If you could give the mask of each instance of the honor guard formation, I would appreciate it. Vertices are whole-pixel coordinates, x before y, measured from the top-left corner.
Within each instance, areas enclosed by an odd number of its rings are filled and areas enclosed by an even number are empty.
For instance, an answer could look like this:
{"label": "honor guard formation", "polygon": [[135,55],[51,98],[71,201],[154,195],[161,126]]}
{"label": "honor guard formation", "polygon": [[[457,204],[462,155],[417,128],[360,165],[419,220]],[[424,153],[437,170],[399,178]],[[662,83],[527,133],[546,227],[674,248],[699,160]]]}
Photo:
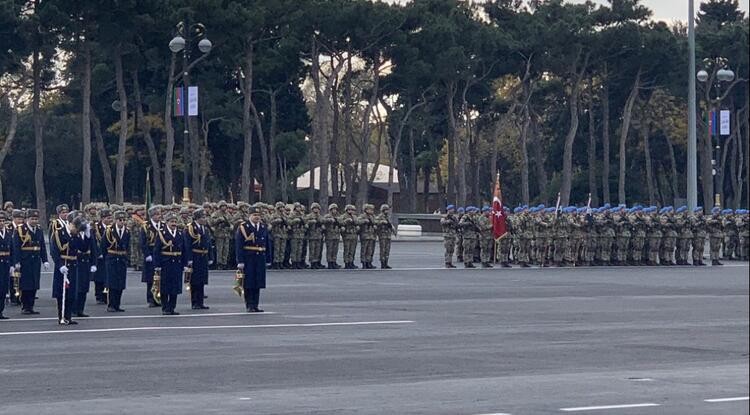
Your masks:
{"label": "honor guard formation", "polygon": [[[72,317],[88,317],[85,310],[90,283],[94,282],[94,297],[97,305],[107,305],[107,312],[125,312],[121,307],[122,292],[126,289],[126,274],[129,267],[141,272],[141,282],[145,283],[145,297],[149,307],[160,307],[163,315],[177,315],[177,296],[189,290],[192,310],[206,310],[204,288],[209,283],[209,269],[236,270],[234,291],[244,298],[247,312],[259,312],[260,290],[265,288],[265,274],[267,263],[273,269],[339,269],[338,252],[342,245],[345,269],[357,269],[355,254],[358,241],[360,245],[360,261],[362,269],[373,269],[376,243],[379,247],[380,268],[389,269],[390,241],[396,230],[391,221],[389,205],[382,205],[378,214],[372,204],[365,204],[360,215],[354,205],[347,205],[341,214],[336,204],[329,205],[326,214],[322,214],[320,204],[313,203],[308,214],[302,204],[229,203],[222,201],[217,203],[160,206],[89,204],[80,211],[70,209],[65,203],[56,207],[56,213],[49,221],[48,242],[39,224],[39,211],[35,209],[15,209],[12,202],[6,202],[0,214],[0,298],[9,297],[10,303],[19,306],[22,314],[38,314],[34,307],[37,292],[40,288],[41,269],[53,271],[52,297],[57,300],[59,324],[77,324]],[[8,318],[3,315],[5,301],[0,301],[0,319]]]}
{"label": "honor guard formation", "polygon": [[518,206],[512,212],[505,206],[507,232],[498,239],[494,240],[491,210],[487,205],[482,209],[471,206],[465,208],[448,205],[446,214],[441,220],[445,250],[445,267],[454,269],[453,256],[467,268],[473,268],[476,262],[488,269],[493,261],[504,267],[511,267],[513,263],[522,267],[577,266],[632,266],[707,265],[703,262],[705,245],[708,239],[711,265],[722,265],[721,259],[748,260],[750,229],[748,210],[738,210],[713,208],[710,215],[704,215],[702,206],[690,211],[684,206],[675,209],[671,207],[639,206],[628,208],[622,205],[614,207],[607,204],[599,208],[573,207]]}

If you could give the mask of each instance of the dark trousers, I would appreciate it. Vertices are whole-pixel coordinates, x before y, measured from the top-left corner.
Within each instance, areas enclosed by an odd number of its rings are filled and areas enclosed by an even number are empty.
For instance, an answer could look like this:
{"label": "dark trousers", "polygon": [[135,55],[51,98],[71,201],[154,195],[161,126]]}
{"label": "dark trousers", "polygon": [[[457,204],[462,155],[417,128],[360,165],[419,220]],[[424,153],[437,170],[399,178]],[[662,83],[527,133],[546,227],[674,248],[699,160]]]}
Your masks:
{"label": "dark trousers", "polygon": [[108,294],[108,307],[115,309],[119,309],[120,307],[122,294],[122,290],[117,290],[109,289]]}
{"label": "dark trousers", "polygon": [[21,294],[21,298],[22,310],[33,310],[35,302],[36,290],[23,290]]}
{"label": "dark trousers", "polygon": [[257,309],[259,306],[260,293],[260,289],[245,289],[244,292],[246,308],[251,309]]}
{"label": "dark trousers", "polygon": [[146,293],[147,303],[152,304],[150,303],[155,303],[152,292],[153,282],[147,282],[147,291]]}
{"label": "dark trousers", "polygon": [[204,306],[204,290],[205,284],[199,284],[195,285],[191,284],[190,286],[191,300],[191,304],[193,307],[198,306]]}
{"label": "dark trousers", "polygon": [[73,308],[76,300],[76,295],[68,289],[64,298],[65,306],[64,317],[62,312],[63,304],[63,299],[58,297],[57,302],[57,311],[58,321],[62,318],[66,320],[70,321],[73,312]]}
{"label": "dark trousers", "polygon": [[106,302],[106,297],[103,291],[105,286],[104,282],[95,282],[95,290],[94,288],[95,298],[97,302],[97,303]]}
{"label": "dark trousers", "polygon": [[[5,307],[5,299],[8,292],[8,290],[6,287],[2,287],[1,289],[0,287],[0,315],[2,315]],[[12,299],[12,294],[11,297]]]}
{"label": "dark trousers", "polygon": [[78,292],[75,297],[74,306],[74,313],[78,314],[84,312],[85,305],[87,298],[87,292]]}
{"label": "dark trousers", "polygon": [[176,305],[177,295],[175,294],[173,295],[162,293],[161,296],[162,311],[167,312],[174,312]]}

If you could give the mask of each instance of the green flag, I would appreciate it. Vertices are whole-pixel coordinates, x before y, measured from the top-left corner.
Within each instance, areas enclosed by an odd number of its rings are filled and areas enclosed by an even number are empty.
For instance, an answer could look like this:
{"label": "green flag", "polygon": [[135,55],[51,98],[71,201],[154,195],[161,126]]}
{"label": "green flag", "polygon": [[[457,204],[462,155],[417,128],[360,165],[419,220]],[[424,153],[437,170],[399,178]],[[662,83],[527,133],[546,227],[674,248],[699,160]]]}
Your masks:
{"label": "green flag", "polygon": [[149,215],[149,211],[151,204],[151,198],[150,177],[150,169],[147,169],[146,176],[146,193],[145,197],[146,215],[147,219],[150,219]]}

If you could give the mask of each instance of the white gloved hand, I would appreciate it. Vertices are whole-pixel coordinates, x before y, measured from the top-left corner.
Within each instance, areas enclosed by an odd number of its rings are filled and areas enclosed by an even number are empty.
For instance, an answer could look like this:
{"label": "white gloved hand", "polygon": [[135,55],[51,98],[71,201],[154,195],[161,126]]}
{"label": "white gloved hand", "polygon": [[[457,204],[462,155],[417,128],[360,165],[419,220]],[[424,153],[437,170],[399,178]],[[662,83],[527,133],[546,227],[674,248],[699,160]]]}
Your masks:
{"label": "white gloved hand", "polygon": [[147,262],[152,262],[153,260],[152,256],[150,255],[146,257],[145,260]]}
{"label": "white gloved hand", "polygon": [[94,265],[93,264],[90,268],[90,272],[93,273],[97,272],[97,267]]}
{"label": "white gloved hand", "polygon": [[63,283],[67,285],[71,284],[70,283],[70,281],[68,277],[64,277]]}
{"label": "white gloved hand", "polygon": [[209,260],[208,264],[209,266],[213,265],[214,261],[213,260]]}
{"label": "white gloved hand", "polygon": [[9,270],[9,274],[13,274],[15,268],[13,267],[15,266],[10,266]]}
{"label": "white gloved hand", "polygon": [[98,258],[98,259],[102,259],[103,257],[103,255],[99,255]]}
{"label": "white gloved hand", "polygon": [[238,262],[237,267],[239,270],[243,270],[244,268],[244,263],[239,263]]}
{"label": "white gloved hand", "polygon": [[184,267],[183,270],[183,272],[187,272],[191,269],[188,267]]}
{"label": "white gloved hand", "polygon": [[90,224],[87,224],[84,233],[86,237],[90,237],[91,235],[91,228]]}
{"label": "white gloved hand", "polygon": [[67,266],[64,265],[60,267],[59,270],[62,274],[66,274],[69,270]]}
{"label": "white gloved hand", "polygon": [[21,269],[21,265],[20,263],[16,263],[14,269],[20,270]]}
{"label": "white gloved hand", "polygon": [[193,261],[191,260],[192,261],[188,261],[187,266],[190,267],[193,265]]}
{"label": "white gloved hand", "polygon": [[50,267],[49,262],[44,262],[43,264],[45,271],[48,271]]}

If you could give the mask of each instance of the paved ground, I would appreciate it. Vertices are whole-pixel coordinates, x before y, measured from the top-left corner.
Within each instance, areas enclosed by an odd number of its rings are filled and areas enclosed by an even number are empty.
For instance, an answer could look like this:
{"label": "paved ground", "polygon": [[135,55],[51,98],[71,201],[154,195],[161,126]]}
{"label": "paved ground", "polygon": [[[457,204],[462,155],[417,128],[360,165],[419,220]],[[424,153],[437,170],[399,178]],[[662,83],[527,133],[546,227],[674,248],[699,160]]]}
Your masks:
{"label": "paved ground", "polygon": [[499,413],[525,414],[582,413],[649,414],[748,414],[748,267],[745,262],[713,267],[469,270],[443,270],[439,243],[394,243],[393,271],[270,272],[268,289],[262,295],[263,315],[245,313],[240,299],[231,291],[231,273],[214,273],[207,291],[209,314],[195,314],[187,308],[185,295],[177,300],[182,316],[166,317],[144,306],[145,289],[133,273],[123,303],[126,314],[105,314],[103,306],[89,305],[93,318],[79,319],[80,325],[61,328],[55,324],[49,288],[40,292],[40,316],[29,318],[7,309],[13,320],[0,322],[2,414],[239,413],[280,414],[476,414]]}

